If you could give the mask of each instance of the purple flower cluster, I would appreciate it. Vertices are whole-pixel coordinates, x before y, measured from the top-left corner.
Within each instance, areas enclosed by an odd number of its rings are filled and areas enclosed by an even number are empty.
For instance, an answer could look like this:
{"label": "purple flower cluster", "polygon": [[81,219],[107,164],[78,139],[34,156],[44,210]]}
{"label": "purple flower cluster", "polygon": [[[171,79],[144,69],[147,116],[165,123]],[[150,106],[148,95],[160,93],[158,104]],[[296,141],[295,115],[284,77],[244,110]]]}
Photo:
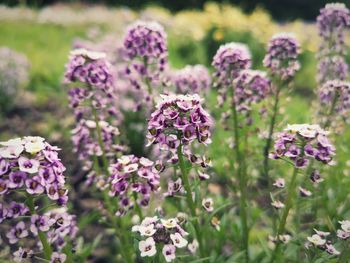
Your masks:
{"label": "purple flower cluster", "polygon": [[319,95],[321,103],[325,108],[334,107],[335,112],[344,116],[346,115],[350,108],[350,83],[348,82],[336,80],[331,80],[324,83],[319,90]]}
{"label": "purple flower cluster", "polygon": [[160,173],[162,169],[162,165],[159,163],[155,163],[146,158],[139,158],[133,155],[124,155],[118,159],[116,163],[111,165],[109,169],[111,175],[108,181],[110,186],[109,195],[119,197],[119,210],[117,211],[117,215],[122,215],[133,206],[131,199],[133,198],[140,206],[148,206],[151,192],[156,192],[159,187]]}
{"label": "purple flower cluster", "polygon": [[344,4],[338,3],[331,3],[333,4],[328,4],[320,10],[320,14],[317,18],[317,25],[319,30],[319,34],[321,38],[321,44],[317,55],[319,60],[317,78],[318,82],[322,84],[328,80],[332,80],[336,79],[345,80],[348,75],[348,67],[344,57],[346,50],[344,38],[344,32],[346,28],[349,28],[350,24],[350,11]]}
{"label": "purple flower cluster", "polygon": [[238,76],[240,71],[246,69],[250,68],[251,64],[251,55],[249,50],[247,46],[240,43],[236,43],[232,42],[232,43],[225,44],[220,47],[214,57],[211,65],[215,68],[215,75],[214,75],[217,79],[219,86],[224,88],[231,85],[234,78]]}
{"label": "purple flower cluster", "polygon": [[[162,100],[158,104],[156,109],[152,114],[148,124],[148,133],[147,137],[149,142],[148,145],[155,144],[159,144],[161,149],[169,151],[175,155],[177,150],[180,145],[184,145],[186,148],[192,144],[192,142],[196,140],[200,143],[206,145],[211,143],[211,136],[210,129],[213,124],[213,122],[210,116],[201,106],[201,98],[196,94],[194,95],[161,95]],[[189,150],[183,150],[189,160],[194,163],[200,163],[204,166],[205,164]]]}
{"label": "purple flower cluster", "polygon": [[238,112],[249,112],[251,108],[251,105],[259,102],[266,98],[270,91],[270,80],[266,77],[266,73],[261,71],[253,70],[243,70],[234,81],[234,98],[236,107]]}
{"label": "purple flower cluster", "polygon": [[129,82],[141,95],[141,101],[137,102],[138,110],[145,106],[147,110],[152,107],[153,97],[158,91],[155,87],[159,87],[163,85],[163,74],[167,65],[168,56],[167,45],[167,36],[162,26],[156,22],[149,22],[139,21],[130,26],[124,39],[124,47],[127,59],[126,58],[127,65],[125,68],[125,78],[129,80]]}
{"label": "purple flower cluster", "polygon": [[288,159],[294,163],[295,167],[300,168],[304,168],[308,166],[311,159],[318,161],[325,164],[330,164],[335,154],[335,148],[327,138],[328,132],[325,131],[317,125],[301,124],[295,124],[293,125],[289,125],[282,133],[278,134],[274,147],[275,152],[271,154],[271,157],[275,159],[284,158]]}
{"label": "purple flower cluster", "polygon": [[12,139],[5,142],[0,142],[1,147],[0,150],[0,197],[17,190],[25,190],[28,194],[36,196],[43,194],[47,195],[49,199],[56,201],[60,205],[66,205],[68,198],[67,193],[69,192],[64,188],[65,178],[63,174],[65,168],[58,156],[58,152],[60,149],[47,143],[44,138],[27,136],[29,137]]}
{"label": "purple flower cluster", "polygon": [[89,51],[85,49],[77,49],[70,52],[70,60],[66,67],[65,78],[65,82],[68,83],[75,82],[82,83],[90,87],[98,88],[106,92],[106,93],[110,93],[113,86],[113,78],[110,73],[109,64],[105,58],[106,55],[104,53]]}
{"label": "purple flower cluster", "polygon": [[95,121],[82,119],[77,123],[76,127],[72,131],[72,139],[74,147],[74,151],[78,153],[79,160],[81,160],[84,164],[84,170],[88,171],[93,169],[93,164],[94,156],[101,156],[104,150],[108,158],[114,159],[114,153],[119,152],[124,150],[123,146],[115,143],[116,138],[120,135],[119,130],[105,121],[99,121],[98,125],[101,130],[101,135],[104,146],[104,149],[101,149],[98,140],[97,129],[97,125]]}
{"label": "purple flower cluster", "polygon": [[294,36],[290,34],[283,33],[274,35],[269,42],[267,54],[265,56],[263,62],[264,66],[268,68],[273,76],[277,76],[283,80],[286,80],[294,76],[299,69],[300,69],[300,65],[297,59],[300,52],[300,48],[298,43]]}
{"label": "purple flower cluster", "polygon": [[173,77],[173,82],[176,89],[176,93],[184,94],[205,93],[209,88],[211,84],[211,78],[208,70],[205,66],[201,65],[195,65],[193,66],[189,65],[184,68],[176,72]]}
{"label": "purple flower cluster", "polygon": [[150,22],[138,21],[130,26],[126,35],[124,39],[124,46],[126,50],[128,56],[130,60],[132,60],[137,57],[149,60],[148,63],[152,64],[157,63],[160,71],[163,71],[167,62],[167,43],[166,41],[167,37],[165,32],[162,26],[156,22]]}
{"label": "purple flower cluster", "polygon": [[[66,255],[62,253],[58,253],[66,246],[67,237],[72,241],[76,236],[78,230],[75,216],[68,214],[65,208],[53,209],[41,215],[37,214],[30,214],[29,209],[23,205],[18,204],[14,211],[15,203],[8,208],[9,209],[4,208],[1,210],[6,216],[6,221],[2,223],[12,222],[2,227],[7,229],[6,238],[11,245],[22,243],[24,238],[26,241],[35,240],[39,249],[42,249],[38,237],[39,231],[44,234],[48,242],[55,252],[51,254],[53,258],[58,255],[65,259]],[[32,249],[19,247],[17,251],[13,252],[15,262],[21,262],[26,259],[33,257],[35,248]],[[29,242],[25,244],[30,244],[34,242]],[[34,254],[42,253],[40,251]]]}
{"label": "purple flower cluster", "polygon": [[185,238],[188,234],[181,226],[179,221],[175,218],[171,218],[166,220],[160,219],[156,216],[154,217],[147,217],[142,221],[140,225],[133,226],[132,231],[134,232],[138,232],[141,237],[146,239],[139,241],[139,248],[141,257],[154,257],[157,253],[157,249],[161,248],[162,245],[162,253],[167,263],[175,260],[176,256],[176,249],[183,248],[187,248],[188,242]]}

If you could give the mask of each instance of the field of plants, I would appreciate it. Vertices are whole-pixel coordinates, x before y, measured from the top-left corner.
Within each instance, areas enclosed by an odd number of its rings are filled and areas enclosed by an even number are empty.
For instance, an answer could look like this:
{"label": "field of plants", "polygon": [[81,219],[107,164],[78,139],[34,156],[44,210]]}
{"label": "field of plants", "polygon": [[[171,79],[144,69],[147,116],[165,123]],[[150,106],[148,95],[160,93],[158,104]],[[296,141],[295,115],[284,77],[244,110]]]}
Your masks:
{"label": "field of plants", "polygon": [[283,23],[274,21],[266,10],[259,8],[248,14],[231,5],[207,3],[203,10],[190,10],[173,13],[159,7],[149,7],[136,12],[127,8],[109,8],[101,6],[57,5],[36,9],[0,6],[0,262],[46,262],[55,263],[106,262],[267,263],[350,263],[350,85],[349,78],[350,10],[342,3],[326,4],[312,23],[298,20]]}

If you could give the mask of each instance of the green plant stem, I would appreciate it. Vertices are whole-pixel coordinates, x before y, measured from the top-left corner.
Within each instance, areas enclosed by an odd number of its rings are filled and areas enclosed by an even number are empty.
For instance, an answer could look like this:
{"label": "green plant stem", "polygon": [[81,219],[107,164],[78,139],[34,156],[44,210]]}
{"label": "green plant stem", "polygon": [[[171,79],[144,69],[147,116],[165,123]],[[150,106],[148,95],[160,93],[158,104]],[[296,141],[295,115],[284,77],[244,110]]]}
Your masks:
{"label": "green plant stem", "polygon": [[[151,84],[149,78],[146,76],[144,79],[145,82],[147,87],[147,90],[152,101],[153,108],[155,106],[155,102],[152,90]],[[144,57],[143,62],[145,69],[146,71],[148,67],[148,58],[146,57]]]}
{"label": "green plant stem", "polygon": [[275,92],[273,108],[272,115],[270,121],[268,135],[264,149],[263,173],[262,183],[266,186],[270,187],[269,168],[269,152],[271,147],[273,134],[276,123],[277,116],[278,112],[279,100],[281,88],[282,87],[276,86],[276,92]]}
{"label": "green plant stem", "polygon": [[329,113],[328,112],[327,117],[324,127],[324,129],[330,128],[328,127],[331,125],[332,117],[334,113],[335,109],[339,96],[339,92],[337,91],[336,90],[334,97],[332,101],[331,107]]}
{"label": "green plant stem", "polygon": [[177,153],[179,162],[179,166],[181,171],[181,177],[186,193],[186,197],[187,205],[189,206],[191,215],[193,218],[193,223],[197,238],[199,244],[199,248],[201,257],[205,257],[205,251],[203,245],[201,232],[198,220],[196,213],[196,206],[194,202],[192,197],[192,193],[188,176],[188,172],[186,169],[186,167],[182,151],[182,144],[180,144],[177,149]]}
{"label": "green plant stem", "polygon": [[293,205],[293,201],[296,193],[296,180],[298,172],[298,170],[295,166],[291,180],[287,189],[287,196],[285,205],[283,213],[281,218],[279,224],[276,237],[277,237],[277,241],[270,263],[276,262],[275,261],[275,260],[279,253],[280,249],[281,242],[279,240],[279,236],[283,234],[285,230],[285,227],[290,210],[291,209]]}
{"label": "green plant stem", "polygon": [[245,262],[249,262],[249,232],[247,218],[247,184],[246,175],[245,162],[244,157],[240,149],[240,138],[238,122],[238,116],[236,108],[235,100],[233,98],[231,111],[232,110],[234,126],[234,136],[235,144],[234,148],[236,157],[237,165],[237,173],[239,182],[240,196],[240,218],[242,230],[242,248],[245,252]]}
{"label": "green plant stem", "polygon": [[[52,252],[52,249],[46,237],[45,233],[39,230],[38,231],[38,235],[40,240],[43,247],[45,259],[50,260]],[[35,215],[36,214],[34,200],[32,196],[28,194],[26,194],[27,199],[26,201],[31,215]]]}
{"label": "green plant stem", "polygon": [[[119,233],[121,241],[121,253],[124,254],[124,258],[126,262],[132,263],[133,262],[132,255],[129,250],[129,249],[125,247],[129,245],[128,239],[123,233],[122,221],[120,218],[119,220],[115,217],[114,212],[113,206],[106,190],[102,191],[104,200],[109,216],[109,218],[112,224],[116,231],[116,233]],[[104,145],[102,137],[102,132],[101,128],[99,124],[99,121],[96,109],[92,106],[92,110],[94,118],[96,125],[97,136],[98,142],[102,152],[102,167],[106,177],[108,178],[110,176],[108,159],[107,159]]]}

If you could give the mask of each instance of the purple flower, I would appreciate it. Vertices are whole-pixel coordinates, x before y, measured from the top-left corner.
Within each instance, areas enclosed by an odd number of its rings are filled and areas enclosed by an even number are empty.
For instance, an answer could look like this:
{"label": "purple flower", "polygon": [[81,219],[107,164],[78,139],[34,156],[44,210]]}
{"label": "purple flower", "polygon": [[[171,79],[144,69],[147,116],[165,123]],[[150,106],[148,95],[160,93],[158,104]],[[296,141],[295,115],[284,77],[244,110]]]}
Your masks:
{"label": "purple flower", "polygon": [[45,215],[39,216],[41,215],[32,215],[31,219],[31,223],[30,228],[31,232],[35,235],[37,235],[39,230],[43,232],[47,232],[53,224],[54,222],[54,220]]}
{"label": "purple flower", "polygon": [[25,182],[26,188],[27,186],[26,191],[30,194],[41,194],[43,193],[45,189],[44,188],[41,184],[40,182],[40,178],[37,176],[34,177],[30,179],[27,179]]}
{"label": "purple flower", "polygon": [[20,247],[19,248],[19,249],[13,253],[14,257],[14,261],[17,262],[23,262],[23,259],[25,263],[27,259],[30,259],[34,257],[34,252],[32,250]]}
{"label": "purple flower", "polygon": [[189,65],[184,68],[174,73],[173,78],[173,82],[176,89],[176,93],[181,94],[192,94],[199,93],[204,94],[209,88],[211,84],[211,80],[208,69],[202,65],[195,65],[193,66]]}
{"label": "purple flower", "polygon": [[300,65],[297,59],[300,52],[300,48],[298,43],[294,36],[290,34],[283,33],[281,34],[277,34],[272,37],[268,45],[268,49],[267,53],[264,58],[263,62],[264,66],[268,68],[273,76],[277,76],[283,80],[293,77],[300,67]]}
{"label": "purple flower", "polygon": [[[289,158],[294,163],[296,168],[304,168],[308,166],[311,159],[327,164],[331,162],[335,153],[335,147],[330,142],[327,137],[328,132],[325,131],[317,125],[301,124],[296,124],[290,125],[283,132],[278,134],[274,147],[275,151],[272,155],[276,158]],[[314,182],[317,182],[321,179],[314,174],[311,177]]]}
{"label": "purple flower", "polygon": [[[148,130],[149,132],[147,136],[149,142],[148,145],[155,144],[159,144],[160,149],[170,151],[171,153],[175,153],[180,144],[185,145],[189,147],[195,140],[205,145],[209,144],[211,141],[211,136],[210,129],[213,125],[213,122],[210,116],[201,106],[201,100],[199,96],[195,94],[196,95],[162,95],[162,101],[157,105],[157,109],[152,113],[151,118],[148,123]],[[171,112],[178,112],[175,114]]]}
{"label": "purple flower", "polygon": [[24,184],[25,179],[27,178],[27,174],[25,172],[19,171],[14,171],[9,174],[9,179],[8,184],[9,188],[21,188]]}
{"label": "purple flower", "polygon": [[119,213],[124,214],[132,205],[129,198],[134,198],[135,193],[136,195],[138,204],[142,206],[148,206],[151,191],[156,192],[159,187],[159,178],[160,180],[159,172],[155,167],[155,163],[143,157],[139,158],[133,155],[125,155],[120,157],[115,164],[111,165],[109,169],[111,174],[110,178],[108,180],[110,187],[109,196],[118,196],[120,209]]}
{"label": "purple flower", "polygon": [[240,71],[246,69],[250,68],[251,64],[251,55],[247,46],[240,43],[236,43],[232,42],[221,46],[220,47],[214,57],[211,65],[215,68],[215,76],[218,81],[218,85],[225,87],[231,85],[234,78],[238,76]]}
{"label": "purple flower", "polygon": [[33,159],[29,159],[25,157],[21,157],[18,159],[18,163],[20,171],[32,174],[35,173],[37,173],[40,165],[40,162],[37,160]]}
{"label": "purple flower", "polygon": [[9,232],[6,235],[6,236],[8,239],[10,244],[14,244],[18,242],[18,240],[24,238],[28,236],[28,232],[26,228],[25,224],[23,221],[19,221],[21,222],[17,223],[15,227],[11,228]]}
{"label": "purple flower", "polygon": [[9,166],[8,162],[4,159],[0,159],[0,176],[8,172]]}
{"label": "purple flower", "polygon": [[7,218],[17,218],[18,216],[22,216],[27,214],[29,211],[29,210],[24,204],[13,202],[11,202],[10,206],[7,210]]}
{"label": "purple flower", "polygon": [[50,263],[64,263],[66,260],[67,256],[65,254],[56,252],[53,252],[51,256]]}

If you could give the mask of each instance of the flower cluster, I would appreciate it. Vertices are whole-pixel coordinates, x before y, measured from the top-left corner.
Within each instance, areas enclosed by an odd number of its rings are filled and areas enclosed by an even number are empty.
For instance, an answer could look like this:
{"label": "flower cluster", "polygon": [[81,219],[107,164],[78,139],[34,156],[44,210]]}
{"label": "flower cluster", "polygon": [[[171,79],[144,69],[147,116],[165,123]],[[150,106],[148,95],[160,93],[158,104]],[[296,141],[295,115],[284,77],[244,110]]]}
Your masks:
{"label": "flower cluster", "polygon": [[321,84],[327,81],[336,79],[345,80],[348,75],[348,66],[344,58],[346,51],[344,36],[344,30],[350,26],[350,11],[344,4],[338,3],[333,3],[331,4],[327,4],[324,8],[320,10],[320,14],[317,18],[317,25],[319,30],[319,34],[321,38],[321,44],[317,55],[319,60],[318,68],[317,81]]}
{"label": "flower cluster", "polygon": [[270,90],[270,80],[266,77],[266,73],[261,71],[253,70],[242,70],[239,75],[234,81],[234,98],[236,107],[238,112],[249,112],[250,110],[251,104],[257,103],[261,101],[266,98]]}
{"label": "flower cluster", "polygon": [[110,66],[105,57],[107,56],[104,53],[89,51],[85,49],[76,49],[72,51],[71,50],[69,63],[66,65],[65,80],[66,83],[75,82],[79,82],[84,84],[90,87],[98,88],[110,94],[113,87],[113,78],[110,72]]}
{"label": "flower cluster", "polygon": [[[201,106],[201,98],[196,94],[194,95],[161,95],[162,100],[158,103],[157,108],[152,114],[148,124],[148,130],[149,132],[147,136],[149,142],[148,145],[155,144],[159,144],[162,149],[168,150],[173,153],[175,153],[180,145],[184,145],[186,147],[190,146],[194,140],[205,145],[211,143],[211,136],[210,129],[213,124],[213,122],[210,116]],[[198,158],[188,150],[189,151],[184,151],[190,161],[204,165],[203,161]]]}
{"label": "flower cluster", "polygon": [[274,147],[274,153],[270,156],[275,159],[284,158],[291,160],[297,168],[304,168],[308,166],[311,158],[325,164],[330,164],[335,153],[335,148],[327,138],[328,132],[325,131],[317,125],[301,124],[295,124],[293,125],[288,125],[284,132],[278,134]]}
{"label": "flower cluster", "polygon": [[215,76],[217,79],[219,87],[226,87],[232,84],[233,79],[236,78],[241,70],[250,68],[251,64],[251,55],[249,50],[247,46],[243,44],[239,43],[235,43],[233,42],[220,46],[212,61],[212,65],[215,69]]}
{"label": "flower cluster", "polygon": [[267,53],[264,58],[263,62],[264,66],[268,68],[273,76],[277,76],[283,80],[286,80],[294,76],[299,69],[300,69],[300,65],[297,59],[300,52],[300,48],[298,43],[294,36],[290,34],[283,33],[281,34],[277,34],[273,36],[268,45],[268,49]]}
{"label": "flower cluster", "polygon": [[195,65],[193,66],[189,65],[184,68],[178,71],[174,74],[173,81],[176,88],[176,93],[185,94],[203,93],[209,89],[211,82],[211,80],[208,69],[202,65]]}
{"label": "flower cluster", "polygon": [[[312,235],[311,237],[307,237],[308,242],[314,246],[320,249],[325,251],[329,254],[332,255],[336,255],[336,256],[341,254],[334,246],[332,241],[331,240],[327,240],[327,238],[332,233],[328,232],[321,231],[314,229],[314,230],[316,234]],[[350,222],[349,220],[346,220],[338,222],[341,224],[341,228],[337,230],[337,236],[339,240],[348,240],[350,237]]]}
{"label": "flower cluster", "polygon": [[134,201],[141,206],[148,206],[151,192],[158,191],[160,175],[159,174],[162,170],[162,165],[159,163],[155,163],[146,158],[139,158],[133,155],[124,155],[118,159],[116,163],[111,165],[109,169],[111,175],[108,181],[110,187],[109,196],[117,196],[119,199],[119,210],[117,211],[117,215],[122,215],[133,206],[131,199],[134,198]]}
{"label": "flower cluster", "polygon": [[67,192],[64,186],[65,180],[63,173],[65,168],[58,156],[58,152],[60,149],[47,143],[44,138],[28,136],[28,137],[12,139],[5,142],[0,142],[1,147],[0,150],[0,196],[8,194],[13,190],[24,190],[30,195],[38,196],[42,194],[47,194],[48,198],[55,201],[60,205],[65,205],[68,199]]}
{"label": "flower cluster", "polygon": [[125,77],[129,82],[141,95],[141,101],[137,102],[139,109],[143,108],[150,109],[154,100],[153,96],[159,91],[155,87],[161,88],[165,79],[163,74],[167,65],[168,56],[167,45],[167,36],[162,26],[156,22],[147,22],[139,21],[130,26],[124,40],[124,47],[126,55],[126,59],[127,65],[125,69]]}
{"label": "flower cluster", "polygon": [[333,107],[335,112],[339,114],[344,115],[349,111],[350,107],[350,82],[341,81],[337,80],[329,80],[323,84],[319,91],[319,95],[321,103],[325,108]]}
{"label": "flower cluster", "polygon": [[147,62],[152,64],[157,63],[160,71],[163,71],[165,66],[167,62],[167,45],[166,40],[167,36],[162,26],[156,22],[150,22],[138,21],[130,26],[126,35],[124,39],[124,46],[126,50],[128,56],[130,60],[135,59],[133,58],[138,57],[149,60]]}
{"label": "flower cluster", "polygon": [[156,216],[154,217],[147,217],[142,221],[140,225],[133,226],[132,231],[134,232],[138,232],[141,237],[146,239],[139,241],[139,249],[141,253],[141,257],[153,257],[157,252],[157,248],[162,244],[162,253],[167,263],[175,260],[176,256],[176,249],[180,248],[184,248],[188,245],[188,241],[184,237],[189,234],[180,226],[180,224],[176,218],[166,219],[160,219]]}
{"label": "flower cluster", "polygon": [[11,102],[16,95],[20,85],[28,81],[28,77],[29,63],[26,57],[22,54],[16,52],[6,47],[0,47],[0,95],[1,95],[0,99],[2,107],[9,108]]}

